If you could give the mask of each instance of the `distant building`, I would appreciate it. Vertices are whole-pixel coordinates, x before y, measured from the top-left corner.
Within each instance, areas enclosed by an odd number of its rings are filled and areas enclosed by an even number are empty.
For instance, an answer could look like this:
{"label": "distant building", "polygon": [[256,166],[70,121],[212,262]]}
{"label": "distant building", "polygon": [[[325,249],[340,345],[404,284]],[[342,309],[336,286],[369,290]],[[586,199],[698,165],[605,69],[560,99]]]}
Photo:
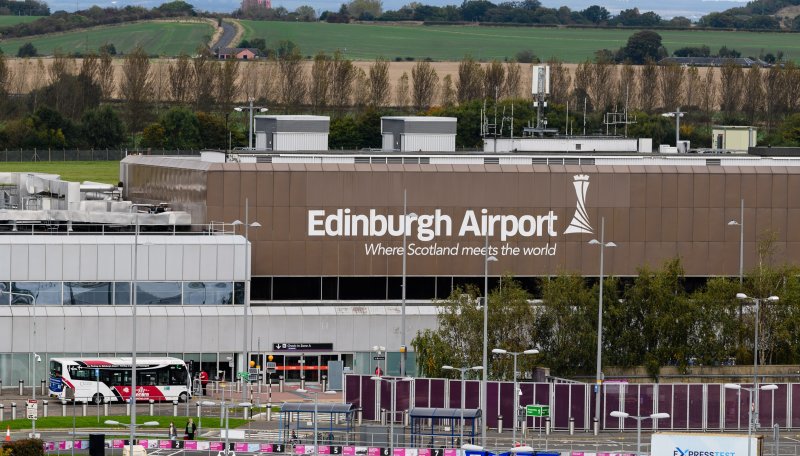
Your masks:
{"label": "distant building", "polygon": [[747,153],[748,149],[756,146],[757,134],[757,129],[752,126],[712,126],[712,150],[736,151],[737,152]]}
{"label": "distant building", "polygon": [[271,0],[242,0],[241,5],[241,10],[243,11],[254,8],[260,8],[271,9]]}
{"label": "distant building", "polygon": [[259,49],[253,48],[221,48],[217,50],[217,57],[220,59],[230,59],[249,60],[253,60],[257,59],[260,55]]}
{"label": "distant building", "polygon": [[680,65],[691,66],[714,67],[720,67],[730,61],[739,66],[748,68],[756,66],[763,67],[769,67],[770,64],[760,59],[742,58],[703,57],[668,57],[659,61],[658,64],[676,63]]}

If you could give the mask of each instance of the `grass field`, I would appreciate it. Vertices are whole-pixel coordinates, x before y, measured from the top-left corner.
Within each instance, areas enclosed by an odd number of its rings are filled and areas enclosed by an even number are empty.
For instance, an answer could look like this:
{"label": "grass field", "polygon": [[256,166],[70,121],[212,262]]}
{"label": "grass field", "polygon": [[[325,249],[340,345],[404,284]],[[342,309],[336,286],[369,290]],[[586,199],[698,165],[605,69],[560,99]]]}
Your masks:
{"label": "grass field", "polygon": [[[90,406],[89,411],[90,416],[75,416],[75,428],[95,428],[119,431],[126,429],[124,425],[130,423],[130,418],[126,416],[100,416],[99,421],[96,415],[91,417],[91,412],[95,412],[94,408]],[[163,429],[168,428],[170,421],[174,423],[180,435],[182,435],[187,422],[187,417],[158,416],[154,417],[139,414],[136,419],[139,424],[156,420],[159,424],[157,426],[137,426],[137,435],[147,435],[147,429]],[[37,429],[68,429],[73,427],[73,416],[68,416],[40,417],[37,421]],[[2,421],[3,426],[10,426],[11,430],[31,429],[31,421],[27,419]],[[208,417],[203,420],[203,428],[219,428],[219,417]],[[246,424],[248,420],[230,417],[228,422],[232,429]],[[122,423],[119,425],[107,425],[103,423],[107,420],[112,420]],[[67,405],[67,414],[71,413],[71,406]],[[81,413],[80,406],[75,411]],[[198,418],[193,418],[196,425]],[[56,407],[58,412],[60,414],[60,407]]]}
{"label": "grass field", "polygon": [[142,45],[149,55],[175,56],[182,52],[193,54],[199,46],[207,41],[214,31],[209,23],[195,22],[159,22],[145,22],[113,26],[106,26],[49,35],[0,40],[0,47],[8,54],[16,54],[17,49],[26,42],[32,42],[40,54],[51,55],[56,48],[66,53],[96,50],[103,44],[113,43],[118,53],[128,53],[138,45]]}
{"label": "grass field", "polygon": [[0,172],[35,172],[59,174],[63,180],[82,182],[85,181],[92,181],[113,184],[119,183],[119,161],[71,161],[69,162],[0,162]]}
{"label": "grass field", "polygon": [[34,21],[38,19],[43,16],[22,16],[4,15],[0,17],[0,27],[15,25],[21,23],[26,23]]}
{"label": "grass field", "polygon": [[[576,63],[592,57],[595,51],[603,48],[615,50],[624,45],[634,30],[507,27],[390,25],[308,23],[241,21],[245,29],[245,38],[262,37],[272,46],[280,40],[291,40],[299,46],[303,55],[312,55],[321,50],[329,53],[337,49],[346,50],[345,55],[353,60],[369,60],[382,56],[392,60],[398,57],[431,58],[438,61],[459,60],[466,54],[484,60],[511,58],[519,51],[529,49],[541,58],[557,57],[564,61]],[[682,47],[708,45],[714,52],[723,45],[740,51],[743,56],[757,56],[762,52],[783,51],[787,58],[800,61],[800,34],[714,31],[688,31],[665,30],[660,32],[665,46],[670,52]]]}

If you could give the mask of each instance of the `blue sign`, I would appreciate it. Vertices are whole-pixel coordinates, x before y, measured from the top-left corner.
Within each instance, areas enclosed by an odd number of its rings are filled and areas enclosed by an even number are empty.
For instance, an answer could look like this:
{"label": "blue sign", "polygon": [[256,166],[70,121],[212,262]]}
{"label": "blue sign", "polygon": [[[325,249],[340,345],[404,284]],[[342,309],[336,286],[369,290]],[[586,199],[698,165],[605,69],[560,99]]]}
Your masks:
{"label": "blue sign", "polygon": [[50,377],[49,385],[49,389],[54,392],[58,393],[62,392],[63,388],[63,382],[61,378],[59,377]]}

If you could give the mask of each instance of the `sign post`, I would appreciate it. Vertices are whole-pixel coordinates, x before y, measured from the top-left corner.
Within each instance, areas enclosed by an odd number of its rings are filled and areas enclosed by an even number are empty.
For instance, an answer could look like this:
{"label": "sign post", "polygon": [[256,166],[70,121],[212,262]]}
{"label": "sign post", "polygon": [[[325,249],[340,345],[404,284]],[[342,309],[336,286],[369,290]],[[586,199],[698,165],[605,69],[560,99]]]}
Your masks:
{"label": "sign post", "polygon": [[550,417],[550,405],[526,405],[526,416],[531,417]]}

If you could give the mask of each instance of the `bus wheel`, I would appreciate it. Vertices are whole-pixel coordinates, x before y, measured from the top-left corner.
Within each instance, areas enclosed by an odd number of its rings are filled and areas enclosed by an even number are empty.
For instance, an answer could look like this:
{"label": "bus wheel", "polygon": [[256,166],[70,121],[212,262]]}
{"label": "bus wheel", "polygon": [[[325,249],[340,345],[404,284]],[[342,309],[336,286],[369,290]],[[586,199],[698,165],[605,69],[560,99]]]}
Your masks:
{"label": "bus wheel", "polygon": [[92,399],[92,403],[96,405],[99,405],[103,403],[103,399],[104,399],[103,395],[99,393],[97,393],[93,395]]}
{"label": "bus wheel", "polygon": [[184,392],[180,394],[178,399],[179,401],[179,402],[183,403],[188,401],[188,394],[185,392]]}

